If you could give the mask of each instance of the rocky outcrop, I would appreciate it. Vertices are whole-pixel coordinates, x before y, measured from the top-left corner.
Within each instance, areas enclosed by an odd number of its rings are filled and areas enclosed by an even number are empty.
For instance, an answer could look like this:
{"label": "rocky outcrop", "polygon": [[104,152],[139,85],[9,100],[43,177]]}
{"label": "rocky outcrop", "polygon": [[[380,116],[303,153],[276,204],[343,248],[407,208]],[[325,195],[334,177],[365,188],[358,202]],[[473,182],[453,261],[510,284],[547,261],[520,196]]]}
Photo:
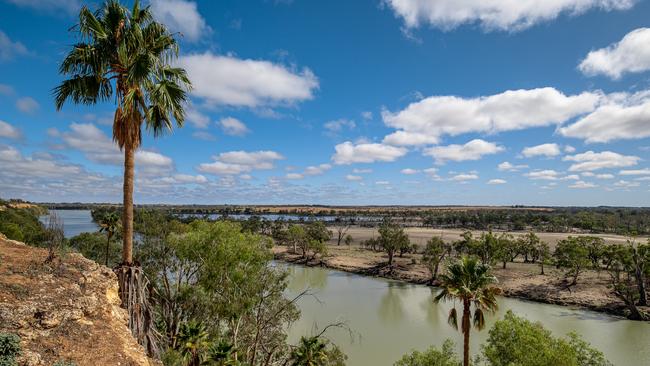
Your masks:
{"label": "rocky outcrop", "polygon": [[19,242],[5,239],[0,233],[0,333],[16,333],[21,339],[22,354],[19,359],[20,365],[51,365],[58,361],[73,362],[77,365],[155,365],[159,363],[148,358],[144,350],[135,340],[128,329],[126,311],[120,307],[117,279],[110,269],[85,258],[77,253],[62,253],[51,263],[45,264],[47,250],[31,247]]}

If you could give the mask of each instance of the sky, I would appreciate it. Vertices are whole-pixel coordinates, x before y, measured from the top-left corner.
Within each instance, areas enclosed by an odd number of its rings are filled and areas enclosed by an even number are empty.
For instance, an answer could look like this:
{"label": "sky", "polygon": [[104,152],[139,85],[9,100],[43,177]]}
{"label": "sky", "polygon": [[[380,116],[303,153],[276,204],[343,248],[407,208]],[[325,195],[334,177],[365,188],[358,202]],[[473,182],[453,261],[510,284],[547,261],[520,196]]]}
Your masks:
{"label": "sky", "polygon": [[[650,206],[650,0],[473,1],[441,0],[264,0],[228,1],[150,0],[154,16],[178,36],[181,52],[175,63],[186,69],[193,84],[184,127],[157,139],[147,134],[136,156],[135,203],[395,205],[447,205]],[[65,78],[57,72],[60,61],[78,39],[71,29],[83,4],[95,10],[101,3],[75,0],[0,0],[0,197],[46,202],[121,202],[123,157],[111,138],[114,103],[87,106],[68,104],[56,112],[51,91]]]}

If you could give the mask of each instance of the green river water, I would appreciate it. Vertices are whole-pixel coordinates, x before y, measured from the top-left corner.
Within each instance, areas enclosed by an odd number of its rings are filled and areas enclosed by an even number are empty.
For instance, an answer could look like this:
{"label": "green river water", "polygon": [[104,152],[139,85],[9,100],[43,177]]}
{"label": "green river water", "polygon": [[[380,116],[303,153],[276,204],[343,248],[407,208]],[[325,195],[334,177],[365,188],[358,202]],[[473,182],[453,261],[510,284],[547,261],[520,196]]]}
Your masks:
{"label": "green river water", "polygon": [[[301,319],[292,325],[289,334],[290,342],[295,343],[301,335],[310,334],[330,323],[345,320],[355,335],[351,338],[349,332],[342,329],[330,329],[327,334],[348,356],[348,365],[391,365],[405,353],[413,349],[423,350],[432,345],[440,346],[445,339],[449,338],[455,341],[460,352],[462,339],[460,334],[449,326],[446,321],[451,304],[433,304],[432,299],[436,289],[424,286],[362,276],[334,270],[288,265],[291,272],[290,295],[296,294],[309,286],[318,297],[303,297],[298,304],[302,312]],[[508,310],[534,321],[540,321],[556,335],[564,335],[571,331],[577,331],[586,340],[605,353],[606,357],[616,365],[650,365],[650,323],[630,321],[600,313],[500,297],[498,313],[487,317],[487,327],[482,331],[471,331],[471,349],[474,354],[480,352],[480,345],[488,337],[488,328]]]}

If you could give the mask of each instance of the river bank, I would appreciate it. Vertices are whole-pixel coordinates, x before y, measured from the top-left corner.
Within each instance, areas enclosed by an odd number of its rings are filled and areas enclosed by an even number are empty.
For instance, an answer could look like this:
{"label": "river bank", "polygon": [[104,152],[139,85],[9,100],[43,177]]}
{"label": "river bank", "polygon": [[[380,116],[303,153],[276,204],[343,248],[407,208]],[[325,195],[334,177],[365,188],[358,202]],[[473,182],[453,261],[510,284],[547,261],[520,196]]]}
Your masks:
{"label": "river bank", "polygon": [[[622,301],[615,297],[608,288],[609,278],[605,272],[587,271],[581,276],[577,284],[567,291],[562,271],[552,267],[545,267],[545,275],[541,275],[539,264],[516,262],[508,264],[505,270],[499,266],[493,270],[505,297],[515,298],[544,303],[596,311],[622,317],[626,317],[626,309]],[[315,267],[324,267],[365,276],[378,277],[416,284],[429,285],[430,275],[425,266],[420,263],[421,256],[417,254],[406,254],[402,257],[395,257],[392,271],[386,266],[387,256],[382,252],[376,252],[356,247],[328,245],[328,255],[306,262],[299,254],[291,253],[288,247],[276,246],[273,249],[275,260]],[[650,315],[650,308],[643,308],[641,310]]]}

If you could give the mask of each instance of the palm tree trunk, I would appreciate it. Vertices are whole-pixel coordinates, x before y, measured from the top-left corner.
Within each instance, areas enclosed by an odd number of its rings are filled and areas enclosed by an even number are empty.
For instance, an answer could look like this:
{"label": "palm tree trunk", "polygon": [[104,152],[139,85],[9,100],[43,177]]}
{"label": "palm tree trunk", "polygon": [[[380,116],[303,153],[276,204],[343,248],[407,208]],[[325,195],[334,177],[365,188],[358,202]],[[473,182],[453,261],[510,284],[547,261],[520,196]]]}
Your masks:
{"label": "palm tree trunk", "polygon": [[469,366],[469,351],[470,329],[470,304],[468,300],[463,300],[463,316],[462,320],[463,346],[463,366]]}
{"label": "palm tree trunk", "polygon": [[123,250],[122,254],[123,264],[127,265],[131,265],[133,261],[132,255],[133,245],[133,200],[134,178],[134,160],[135,150],[132,142],[127,142],[124,147],[124,152],[125,156],[124,165],[123,198],[123,214],[122,218],[123,236]]}

